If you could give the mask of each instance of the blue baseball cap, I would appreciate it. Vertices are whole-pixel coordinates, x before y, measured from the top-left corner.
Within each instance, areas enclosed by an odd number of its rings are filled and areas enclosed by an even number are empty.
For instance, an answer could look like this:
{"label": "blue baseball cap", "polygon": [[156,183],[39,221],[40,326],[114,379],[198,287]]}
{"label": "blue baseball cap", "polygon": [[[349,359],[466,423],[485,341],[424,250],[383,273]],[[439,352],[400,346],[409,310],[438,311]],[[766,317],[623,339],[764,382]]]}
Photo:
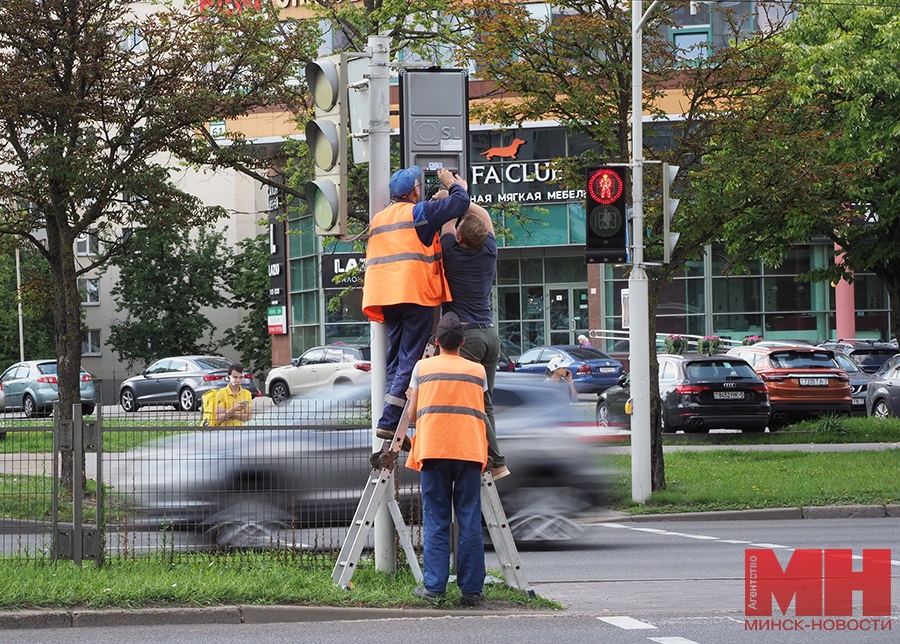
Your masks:
{"label": "blue baseball cap", "polygon": [[415,187],[416,182],[422,175],[422,169],[417,166],[412,166],[408,168],[399,170],[392,175],[389,184],[390,193],[392,197],[402,197],[411,193]]}

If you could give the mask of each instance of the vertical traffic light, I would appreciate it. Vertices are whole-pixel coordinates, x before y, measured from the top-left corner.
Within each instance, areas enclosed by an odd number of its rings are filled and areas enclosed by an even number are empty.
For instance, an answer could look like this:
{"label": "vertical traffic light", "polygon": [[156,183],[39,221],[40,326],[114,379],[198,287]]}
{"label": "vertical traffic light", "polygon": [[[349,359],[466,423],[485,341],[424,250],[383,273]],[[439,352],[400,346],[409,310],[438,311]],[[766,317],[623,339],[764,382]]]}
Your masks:
{"label": "vertical traffic light", "polygon": [[346,71],[341,54],[310,62],[306,67],[305,75],[308,86],[312,94],[315,110],[315,118],[306,124],[306,139],[311,151],[315,166],[315,178],[306,184],[307,204],[313,215],[317,235],[341,235],[347,233],[347,140],[348,136],[346,106],[347,85],[345,75]]}
{"label": "vertical traffic light", "polygon": [[679,203],[679,199],[671,197],[671,189],[677,174],[679,170],[679,166],[674,166],[664,162],[662,163],[663,207],[663,232],[664,254],[663,263],[670,263],[672,251],[681,233],[671,231],[671,225],[675,211]]}
{"label": "vertical traffic light", "polygon": [[625,167],[604,167],[586,169],[586,258],[589,263],[623,263],[627,261],[628,229],[626,214],[626,202]]}

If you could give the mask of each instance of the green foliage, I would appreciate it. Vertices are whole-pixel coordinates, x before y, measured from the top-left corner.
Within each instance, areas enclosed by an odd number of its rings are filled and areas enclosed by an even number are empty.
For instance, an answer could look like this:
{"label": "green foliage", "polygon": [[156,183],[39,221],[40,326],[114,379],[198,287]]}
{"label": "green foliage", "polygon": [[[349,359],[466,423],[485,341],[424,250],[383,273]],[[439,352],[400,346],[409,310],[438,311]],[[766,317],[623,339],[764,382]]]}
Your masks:
{"label": "green foliage", "polygon": [[[50,272],[47,262],[31,248],[20,249],[20,267],[22,287],[22,310],[25,359],[40,359],[53,358],[56,351],[51,303],[48,299]],[[14,248],[11,243],[2,243],[0,247],[0,370],[20,359],[18,323],[16,264]]]}
{"label": "green foliage", "polygon": [[[214,219],[220,211],[175,186],[170,169],[179,162],[233,168],[266,182],[269,178],[252,170],[270,165],[239,131],[229,132],[230,145],[221,146],[207,133],[209,120],[232,120],[254,111],[276,108],[302,111],[303,88],[295,82],[299,64],[315,54],[320,42],[316,21],[282,21],[272,3],[263,1],[258,9],[197,15],[196,4],[154,3],[152,11],[133,14],[132,4],[111,0],[8,0],[0,4],[0,184],[0,235],[18,235],[47,259],[52,277],[49,281],[59,364],[60,398],[66,414],[78,397],[81,354],[80,304],[77,277],[102,267],[125,246],[121,228],[192,228]],[[75,239],[93,230],[100,242],[97,256],[74,258]]]}
{"label": "green foliage", "polygon": [[268,333],[268,310],[269,300],[267,296],[270,283],[267,268],[269,261],[269,248],[267,233],[239,241],[240,250],[229,262],[234,268],[227,272],[226,279],[235,304],[246,309],[248,313],[239,324],[226,330],[223,340],[225,344],[232,346],[239,352],[242,364],[254,373],[261,373],[271,368],[271,338]]}
{"label": "green foliage", "polygon": [[704,159],[708,167],[701,180],[704,212],[728,212],[730,216],[722,232],[737,266],[745,258],[760,258],[772,265],[780,265],[792,245],[820,235],[832,240],[840,250],[835,262],[804,275],[807,280],[852,280],[852,272],[872,272],[883,281],[891,295],[893,335],[900,333],[900,205],[900,77],[897,61],[900,36],[900,13],[895,5],[881,1],[863,4],[805,5],[777,43],[778,75],[766,90],[751,98],[744,118],[731,120],[718,141],[718,149]]}
{"label": "green foliage", "polygon": [[131,369],[135,363],[146,364],[161,357],[172,355],[217,352],[218,346],[205,340],[216,328],[203,309],[226,306],[224,272],[237,270],[244,271],[246,267],[235,263],[225,250],[225,234],[210,227],[201,227],[193,231],[185,229],[167,231],[147,229],[135,232],[128,245],[129,253],[113,258],[112,263],[119,271],[119,280],[110,292],[117,302],[117,311],[126,312],[126,318],[111,321],[108,342]]}

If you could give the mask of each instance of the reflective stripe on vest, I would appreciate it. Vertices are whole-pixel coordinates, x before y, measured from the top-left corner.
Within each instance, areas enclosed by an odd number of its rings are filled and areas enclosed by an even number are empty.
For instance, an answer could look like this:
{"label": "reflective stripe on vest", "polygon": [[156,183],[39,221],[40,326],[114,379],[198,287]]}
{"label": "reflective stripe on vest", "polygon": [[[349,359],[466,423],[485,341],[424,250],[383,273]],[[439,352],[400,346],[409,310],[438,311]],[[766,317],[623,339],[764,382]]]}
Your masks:
{"label": "reflective stripe on vest", "polygon": [[456,355],[444,354],[420,362],[416,422],[416,432],[407,465],[414,469],[421,469],[422,460],[433,458],[450,459],[479,462],[483,468],[487,461],[486,416],[484,412],[484,370],[481,365]]}
{"label": "reflective stripe on vest", "polygon": [[366,267],[363,289],[363,312],[371,321],[384,322],[382,307],[398,304],[409,303],[425,306],[435,306],[451,299],[449,288],[444,277],[440,244],[437,233],[431,246],[423,244],[416,231],[417,226],[413,220],[413,203],[397,201],[375,215],[372,222],[367,248]]}

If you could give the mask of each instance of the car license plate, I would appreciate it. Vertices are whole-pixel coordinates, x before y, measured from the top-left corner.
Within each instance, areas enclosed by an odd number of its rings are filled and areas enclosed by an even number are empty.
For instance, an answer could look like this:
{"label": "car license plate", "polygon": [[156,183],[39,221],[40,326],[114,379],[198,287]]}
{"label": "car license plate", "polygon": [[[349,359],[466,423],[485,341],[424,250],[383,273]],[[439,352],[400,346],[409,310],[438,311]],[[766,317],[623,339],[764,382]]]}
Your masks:
{"label": "car license plate", "polygon": [[616,369],[616,367],[600,367],[596,369],[598,373],[615,373]]}
{"label": "car license plate", "polygon": [[852,400],[852,405],[856,406],[860,406],[864,405],[866,401],[860,398],[856,398]]}
{"label": "car license plate", "polygon": [[828,386],[828,378],[799,378],[799,386]]}
{"label": "car license plate", "polygon": [[744,399],[745,395],[743,391],[717,391],[712,393],[715,400],[719,400]]}

